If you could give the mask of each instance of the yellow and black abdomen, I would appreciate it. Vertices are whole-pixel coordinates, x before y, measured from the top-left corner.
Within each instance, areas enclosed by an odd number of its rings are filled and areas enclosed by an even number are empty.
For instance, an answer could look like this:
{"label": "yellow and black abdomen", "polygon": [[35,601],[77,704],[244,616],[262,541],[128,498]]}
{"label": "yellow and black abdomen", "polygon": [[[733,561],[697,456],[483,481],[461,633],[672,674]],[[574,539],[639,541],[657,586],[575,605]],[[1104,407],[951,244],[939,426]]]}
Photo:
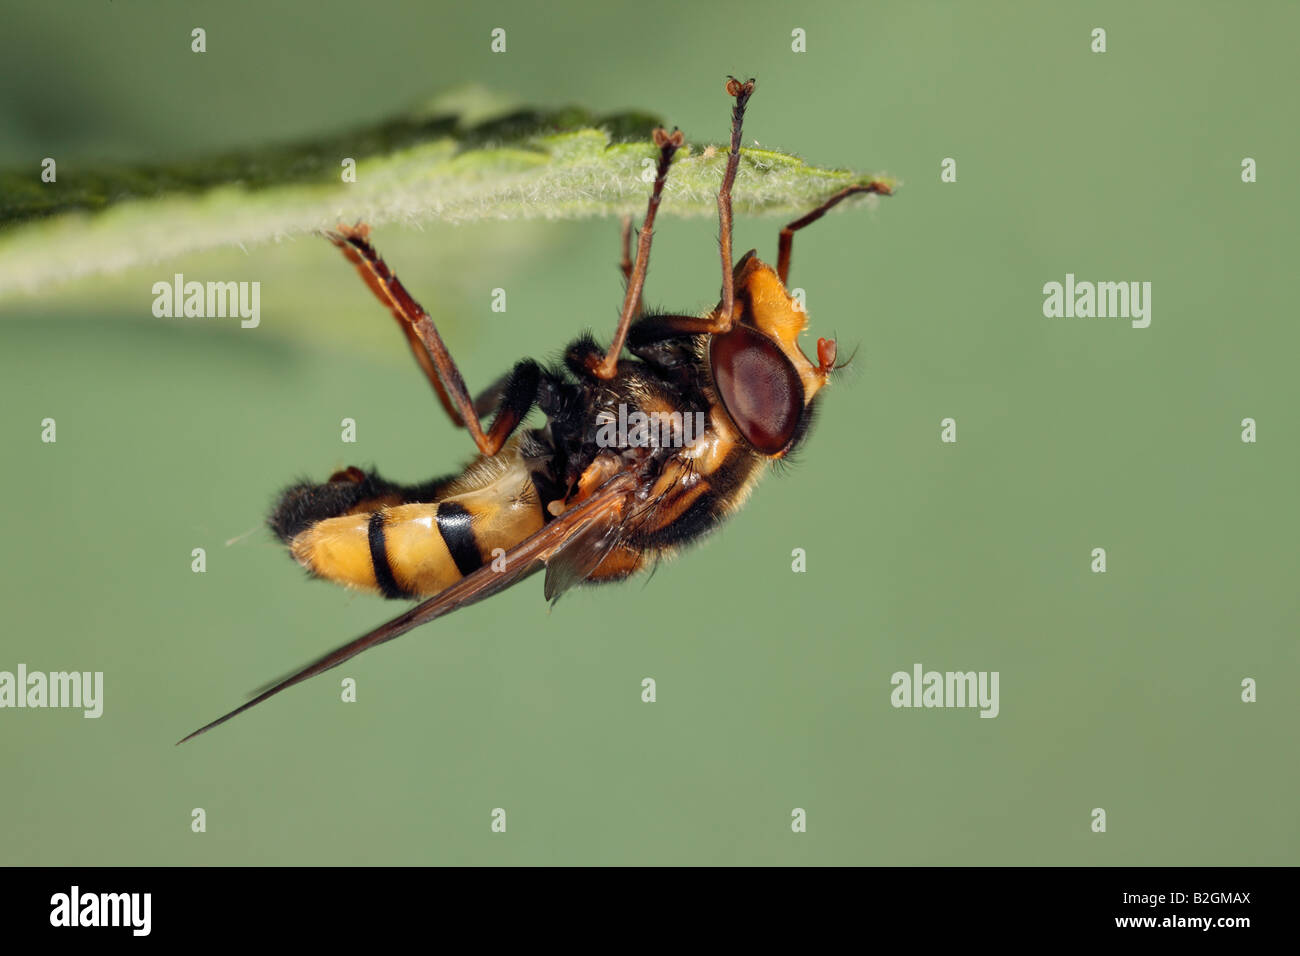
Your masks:
{"label": "yellow and black abdomen", "polygon": [[[287,492],[271,523],[298,562],[315,575],[350,587],[394,598],[426,597],[436,594],[510,549],[544,526],[544,505],[520,456],[510,447],[493,458],[480,458],[458,478],[417,489],[391,485],[376,476],[354,471],[351,488],[347,473],[325,486],[300,486]],[[308,513],[308,520],[276,520],[290,505]],[[302,505],[314,495],[325,500],[314,510]],[[410,501],[416,494],[433,500]]]}

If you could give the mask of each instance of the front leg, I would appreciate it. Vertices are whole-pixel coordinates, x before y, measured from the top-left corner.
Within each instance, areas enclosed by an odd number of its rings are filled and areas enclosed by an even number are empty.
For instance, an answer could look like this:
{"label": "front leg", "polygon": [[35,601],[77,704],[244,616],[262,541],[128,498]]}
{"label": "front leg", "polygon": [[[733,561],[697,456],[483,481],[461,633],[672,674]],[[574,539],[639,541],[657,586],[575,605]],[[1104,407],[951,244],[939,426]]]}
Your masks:
{"label": "front leg", "polygon": [[782,230],[779,237],[777,274],[783,285],[787,284],[791,261],[793,237],[795,232],[818,220],[837,204],[850,196],[862,193],[873,193],[883,195],[891,195],[891,189],[888,183],[876,180],[867,183],[848,187],[832,196],[818,207],[802,217],[787,224]]}

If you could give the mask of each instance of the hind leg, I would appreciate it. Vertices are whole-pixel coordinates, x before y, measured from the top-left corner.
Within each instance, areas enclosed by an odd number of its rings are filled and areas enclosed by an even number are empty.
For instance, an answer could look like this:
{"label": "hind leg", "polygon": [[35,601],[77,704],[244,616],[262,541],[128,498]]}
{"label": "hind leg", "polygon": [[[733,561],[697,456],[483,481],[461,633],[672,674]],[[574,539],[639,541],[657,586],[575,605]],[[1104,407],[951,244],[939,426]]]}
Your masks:
{"label": "hind leg", "polygon": [[535,363],[527,360],[516,365],[502,393],[501,404],[489,430],[484,432],[462,376],[429,315],[413,298],[369,242],[369,227],[359,223],[356,227],[339,226],[338,231],[326,233],[326,237],[337,246],[354,265],[373,293],[388,307],[403,330],[414,355],[454,423],[465,425],[482,455],[495,455],[531,407],[535,399],[540,370]]}

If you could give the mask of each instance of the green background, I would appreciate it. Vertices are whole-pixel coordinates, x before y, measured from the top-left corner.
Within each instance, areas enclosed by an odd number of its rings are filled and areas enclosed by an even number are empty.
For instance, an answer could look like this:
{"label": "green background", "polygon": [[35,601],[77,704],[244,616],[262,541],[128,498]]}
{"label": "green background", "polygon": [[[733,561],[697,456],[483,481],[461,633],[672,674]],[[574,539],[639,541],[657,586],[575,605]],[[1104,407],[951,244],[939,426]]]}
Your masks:
{"label": "green background", "polygon": [[[819,425],[794,469],[771,477],[723,531],[643,582],[573,593],[548,612],[536,579],[305,684],[181,749],[173,741],[238,703],[246,692],[381,622],[400,607],[306,579],[264,530],[257,529],[276,490],[295,476],[372,463],[402,481],[448,472],[472,447],[442,416],[392,323],[328,245],[311,239],[186,257],[0,302],[0,434],[5,452],[0,669],[103,670],[107,705],[99,721],[69,710],[0,711],[0,862],[11,864],[672,864],[1292,864],[1297,863],[1296,312],[1295,50],[1300,14],[1294,4],[634,4],[116,3],[6,6],[0,49],[0,164],[160,161],[334,131],[387,116],[446,88],[474,82],[542,106],[654,110],[698,143],[726,138],[725,73],[759,77],[745,139],[903,180],[896,198],[829,217],[798,239],[791,285],[806,288],[813,335],[837,335],[856,367],[826,396]],[[621,299],[615,220],[386,228],[375,241],[439,321],[472,389],[523,355],[551,357],[584,326],[607,338]],[[651,303],[700,311],[717,299],[716,223],[675,218],[664,206],[646,292]],[[150,286],[173,274],[262,282],[262,324],[154,319]],[[929,670],[999,670],[1002,714],[890,708],[890,675],[919,661]],[[1153,282],[1153,322],[1043,318],[1041,287],[1065,277]],[[778,221],[741,220],[735,246],[774,256]],[[508,53],[488,53],[489,30],[507,28]],[[191,27],[207,28],[208,53],[189,53]],[[340,703],[340,677],[358,680],[359,702]],[[958,444],[939,442],[941,418],[958,420]],[[358,444],[340,443],[341,418],[358,420]],[[490,312],[490,289],[508,289],[509,312]],[[1108,29],[1108,53],[1089,52],[1094,26]],[[1240,182],[1242,157],[1258,160],[1259,182]],[[958,182],[939,182],[942,158],[957,158]],[[1107,548],[1109,571],[1090,573],[1092,548]],[[1240,702],[1242,678],[1259,681],[1258,703]],[[38,439],[45,416],[58,419],[57,444]],[[1091,808],[1106,808],[1108,832],[1090,832]],[[193,547],[207,548],[207,573],[190,572]],[[1239,440],[1246,416],[1258,420],[1258,444]],[[489,831],[494,807],[508,810],[508,832]],[[207,833],[190,832],[191,808],[206,809]],[[808,832],[791,833],[793,807],[807,809]],[[807,573],[790,572],[794,547],[807,549]],[[645,676],[658,681],[658,702],[640,702]],[[793,28],[807,30],[807,53],[790,52]]]}

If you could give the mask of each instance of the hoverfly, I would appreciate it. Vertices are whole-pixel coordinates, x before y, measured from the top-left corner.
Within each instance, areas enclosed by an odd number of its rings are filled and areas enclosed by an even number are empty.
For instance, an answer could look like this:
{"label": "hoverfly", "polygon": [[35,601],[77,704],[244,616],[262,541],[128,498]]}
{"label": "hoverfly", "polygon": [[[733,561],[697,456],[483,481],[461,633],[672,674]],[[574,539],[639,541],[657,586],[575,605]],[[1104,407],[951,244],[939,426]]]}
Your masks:
{"label": "hoverfly", "polygon": [[[589,334],[569,344],[560,366],[549,370],[526,358],[474,401],[431,319],[375,251],[364,223],[326,233],[394,317],[452,422],[468,430],[480,454],[461,474],[416,485],[401,485],[353,466],[336,473],[324,484],[299,483],[284,490],[267,524],[312,575],[394,599],[426,598],[423,603],[326,655],[181,740],[187,741],[279,693],[425,623],[494,594],[545,568],[544,596],[550,601],[575,584],[620,581],[697,540],[741,507],[768,465],[786,456],[808,434],[816,398],[836,368],[836,341],[821,337],[812,362],[796,343],[808,316],[786,290],[794,234],[853,194],[891,194],[888,183],[874,180],[845,188],[780,231],[775,270],[750,251],[733,264],[731,192],[739,163],[743,116],[756,83],[728,78],[726,90],[733,102],[730,149],[718,196],[722,282],[720,304],[704,316],[644,311],[641,302],[656,214],[674,154],[684,143],[682,132],[653,131],[659,154],[651,195],[632,260],[630,218],[622,226],[625,298],[612,342],[603,350]],[[515,432],[534,407],[547,418],[544,427]],[[614,420],[638,422],[632,432],[611,436]],[[486,432],[479,417],[495,412]]]}

